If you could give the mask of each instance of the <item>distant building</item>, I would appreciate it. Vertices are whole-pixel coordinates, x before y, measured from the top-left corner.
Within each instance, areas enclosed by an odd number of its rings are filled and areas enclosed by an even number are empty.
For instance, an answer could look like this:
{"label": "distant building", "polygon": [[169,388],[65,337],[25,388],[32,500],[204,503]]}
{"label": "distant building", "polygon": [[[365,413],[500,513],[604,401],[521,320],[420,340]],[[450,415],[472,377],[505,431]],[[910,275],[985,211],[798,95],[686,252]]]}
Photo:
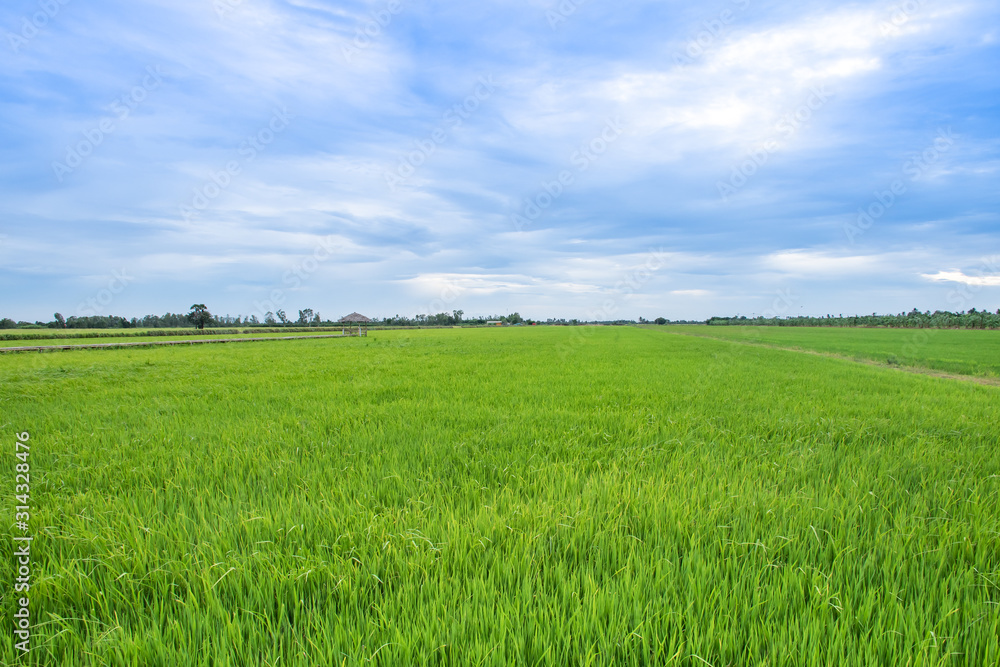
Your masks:
{"label": "distant building", "polygon": [[502,326],[504,322],[500,321],[487,321],[486,325],[491,326]]}

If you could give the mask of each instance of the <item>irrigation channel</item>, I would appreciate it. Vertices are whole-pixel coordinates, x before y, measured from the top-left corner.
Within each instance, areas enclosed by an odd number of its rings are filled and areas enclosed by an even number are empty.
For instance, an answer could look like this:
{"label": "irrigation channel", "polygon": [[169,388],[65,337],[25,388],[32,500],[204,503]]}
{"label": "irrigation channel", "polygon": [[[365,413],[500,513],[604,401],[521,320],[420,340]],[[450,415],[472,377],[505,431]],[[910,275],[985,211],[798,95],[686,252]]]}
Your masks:
{"label": "irrigation channel", "polygon": [[0,353],[31,352],[49,352],[61,350],[86,349],[108,349],[130,347],[141,347],[222,343],[254,342],[259,341],[290,340],[332,338],[358,337],[358,333],[297,336],[280,336],[245,338],[205,339],[165,341],[153,341],[87,344],[77,344],[34,346],[0,347]]}

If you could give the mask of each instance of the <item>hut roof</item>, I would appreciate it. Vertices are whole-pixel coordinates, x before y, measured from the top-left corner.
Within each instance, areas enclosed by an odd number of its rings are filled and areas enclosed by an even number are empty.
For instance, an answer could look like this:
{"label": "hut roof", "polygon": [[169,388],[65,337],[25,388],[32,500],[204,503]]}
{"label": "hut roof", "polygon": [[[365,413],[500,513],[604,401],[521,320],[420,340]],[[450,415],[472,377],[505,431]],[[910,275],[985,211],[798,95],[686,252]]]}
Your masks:
{"label": "hut roof", "polygon": [[342,318],[337,322],[346,323],[370,323],[371,319],[356,312],[354,312]]}

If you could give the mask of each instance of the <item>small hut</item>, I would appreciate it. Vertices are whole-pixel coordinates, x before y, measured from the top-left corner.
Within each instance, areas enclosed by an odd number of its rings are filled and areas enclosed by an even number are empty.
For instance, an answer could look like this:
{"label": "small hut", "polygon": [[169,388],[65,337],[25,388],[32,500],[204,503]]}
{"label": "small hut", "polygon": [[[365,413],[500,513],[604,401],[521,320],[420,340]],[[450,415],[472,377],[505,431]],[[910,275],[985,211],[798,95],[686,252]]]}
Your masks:
{"label": "small hut", "polygon": [[[342,324],[343,328],[342,332],[348,336],[348,328],[352,328],[357,325],[357,335],[367,337],[367,325],[373,321],[369,318],[356,312],[353,312],[337,321]],[[354,335],[353,330],[350,335]]]}

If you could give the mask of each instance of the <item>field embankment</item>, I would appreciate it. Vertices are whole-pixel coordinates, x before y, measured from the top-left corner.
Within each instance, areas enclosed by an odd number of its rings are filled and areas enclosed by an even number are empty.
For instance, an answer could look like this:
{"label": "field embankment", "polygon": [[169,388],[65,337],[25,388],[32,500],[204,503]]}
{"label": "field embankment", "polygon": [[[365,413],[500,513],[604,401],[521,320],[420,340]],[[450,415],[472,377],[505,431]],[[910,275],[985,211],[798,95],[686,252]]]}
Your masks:
{"label": "field embankment", "polygon": [[[276,333],[209,336],[137,336],[125,338],[98,338],[54,339],[27,341],[0,341],[0,353],[35,352],[49,352],[88,349],[109,349],[228,343],[261,341],[294,340],[313,338],[327,339],[348,337],[355,334],[341,333],[339,328],[335,334],[322,331],[312,331],[305,330]],[[25,346],[24,342],[32,342],[37,344]]]}
{"label": "field embankment", "polygon": [[679,333],[739,343],[751,343],[787,349],[797,349],[831,354],[892,365],[917,367],[957,374],[1000,379],[1000,331],[996,330],[802,327],[702,326],[672,325],[663,327],[649,327],[668,333]]}

